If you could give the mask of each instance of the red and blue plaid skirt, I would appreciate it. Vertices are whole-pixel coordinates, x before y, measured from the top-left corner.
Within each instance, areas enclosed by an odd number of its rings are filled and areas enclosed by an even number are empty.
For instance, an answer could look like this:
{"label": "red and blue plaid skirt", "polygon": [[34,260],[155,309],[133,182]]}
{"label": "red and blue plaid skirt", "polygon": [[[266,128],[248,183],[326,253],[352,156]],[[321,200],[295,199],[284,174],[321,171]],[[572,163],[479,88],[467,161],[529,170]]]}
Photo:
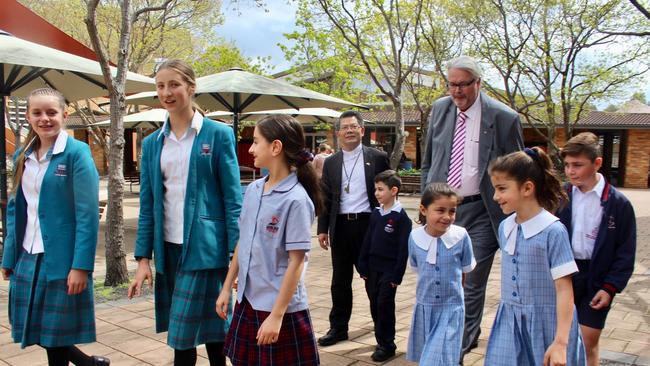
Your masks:
{"label": "red and blue plaid skirt", "polygon": [[283,320],[277,342],[270,345],[258,346],[256,338],[260,326],[270,313],[268,312],[254,310],[245,297],[241,303],[236,304],[230,329],[226,337],[224,348],[224,353],[231,361],[234,366],[244,365],[253,366],[279,365],[284,366],[298,366],[319,365],[320,363],[316,342],[310,317],[308,310],[299,311],[285,314]]}
{"label": "red and blue plaid skirt", "polygon": [[9,319],[12,328],[11,332],[14,342],[21,343],[21,348],[36,344],[46,347],[59,347],[92,342],[96,340],[92,273],[88,274],[87,288],[78,295],[67,295],[67,279],[48,281],[45,271],[43,254],[30,254],[22,250],[14,271],[10,278],[9,299]]}

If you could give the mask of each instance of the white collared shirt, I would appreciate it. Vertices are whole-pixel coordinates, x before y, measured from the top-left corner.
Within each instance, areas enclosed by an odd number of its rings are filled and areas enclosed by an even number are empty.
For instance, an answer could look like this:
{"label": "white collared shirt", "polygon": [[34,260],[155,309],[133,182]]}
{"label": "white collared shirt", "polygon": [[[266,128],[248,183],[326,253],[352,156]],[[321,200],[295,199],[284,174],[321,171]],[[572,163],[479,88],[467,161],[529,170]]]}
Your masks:
{"label": "white collared shirt", "polygon": [[161,154],[160,163],[164,187],[164,240],[168,242],[179,244],[183,244],[184,218],[184,207],[191,152],[195,138],[200,132],[203,122],[203,116],[196,110],[191,122],[190,128],[179,138],[170,130],[169,119],[167,119],[158,137],[164,136],[163,148]]}
{"label": "white collared shirt", "polygon": [[599,173],[597,173],[597,183],[592,190],[583,193],[579,188],[573,186],[571,206],[572,204],[572,219],[571,224],[572,228],[571,241],[575,259],[587,260],[591,259],[596,240],[602,219],[603,209],[601,202],[601,198],[605,185],[605,178]]}
{"label": "white collared shirt", "polygon": [[[465,197],[475,195],[480,193],[479,188],[480,183],[479,170],[479,142],[481,122],[481,110],[480,93],[473,104],[464,112],[467,116],[466,121],[466,130],[461,181],[461,186],[458,190],[460,195]],[[461,112],[457,107],[457,116]]]}
{"label": "white collared shirt", "polygon": [[392,212],[397,212],[397,213],[401,212],[402,208],[401,202],[397,200],[395,200],[393,204],[389,210],[385,210],[383,204],[378,207],[379,212],[381,216],[383,216],[387,215]]}
{"label": "white collared shirt", "polygon": [[[342,149],[343,157],[343,164],[341,168],[341,191],[340,214],[367,212],[371,212],[371,208],[367,193],[365,175],[365,165],[362,147],[361,143],[352,151],[349,152]],[[345,190],[349,185],[349,193]],[[347,177],[350,176],[349,182]]]}
{"label": "white collared shirt", "polygon": [[41,230],[38,212],[41,187],[45,175],[47,171],[53,154],[57,154],[63,152],[67,143],[68,133],[62,129],[59,133],[53,146],[46,155],[38,159],[36,151],[29,152],[25,160],[25,165],[21,182],[21,188],[27,204],[27,220],[25,234],[22,245],[25,250],[31,254],[43,253],[45,250]]}
{"label": "white collared shirt", "polygon": [[[465,228],[451,224],[446,233],[439,237],[431,236],[426,230],[426,225],[423,226],[412,231],[411,235],[414,242],[417,246],[426,251],[427,251],[426,262],[432,264],[436,264],[437,256],[438,239],[440,239],[447,249],[450,249],[462,241],[469,236]],[[462,272],[465,273],[472,271],[476,265],[476,261],[472,253],[470,263],[462,267]]]}

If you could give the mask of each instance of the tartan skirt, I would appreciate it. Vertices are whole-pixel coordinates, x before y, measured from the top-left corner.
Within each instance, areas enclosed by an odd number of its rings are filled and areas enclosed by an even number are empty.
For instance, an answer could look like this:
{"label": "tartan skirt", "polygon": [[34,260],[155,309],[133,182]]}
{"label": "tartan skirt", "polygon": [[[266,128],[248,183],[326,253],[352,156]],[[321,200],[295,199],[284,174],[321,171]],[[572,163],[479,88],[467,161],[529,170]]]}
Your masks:
{"label": "tartan skirt", "polygon": [[268,312],[254,310],[245,297],[242,302],[235,305],[232,323],[224,345],[224,353],[231,361],[234,366],[244,365],[251,366],[264,366],[268,365],[289,366],[298,366],[319,365],[320,363],[318,351],[309,312],[305,310],[289,313],[284,315],[277,342],[269,345],[258,346],[256,338],[260,326],[270,313]]}
{"label": "tartan skirt", "polygon": [[216,301],[221,289],[227,273],[227,268],[193,271],[180,271],[180,262],[182,251],[182,245],[170,243],[165,243],[165,274],[157,273],[154,283],[156,333],[168,331],[167,341],[168,345],[175,349],[182,350],[194,348],[201,344],[217,342],[223,342],[229,326],[229,321],[225,321],[218,317],[216,310]]}
{"label": "tartan skirt", "polygon": [[67,295],[67,279],[47,281],[43,260],[43,254],[30,254],[22,250],[10,281],[9,298],[9,320],[12,328],[11,332],[14,342],[21,343],[22,348],[36,344],[46,347],[59,347],[94,342],[96,338],[92,273],[88,273],[88,282],[87,287],[82,293],[75,295]]}

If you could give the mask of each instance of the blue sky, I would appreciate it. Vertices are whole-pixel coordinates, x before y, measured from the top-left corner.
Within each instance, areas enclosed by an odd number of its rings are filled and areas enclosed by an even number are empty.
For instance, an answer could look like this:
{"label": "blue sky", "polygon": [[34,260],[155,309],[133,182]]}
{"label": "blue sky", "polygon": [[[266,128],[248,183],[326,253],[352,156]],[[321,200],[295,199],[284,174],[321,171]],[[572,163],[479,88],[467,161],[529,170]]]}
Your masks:
{"label": "blue sky", "polygon": [[226,0],[222,8],[225,21],[223,25],[218,26],[215,30],[218,35],[235,44],[242,52],[246,56],[251,58],[271,56],[270,64],[274,66],[274,72],[281,71],[289,67],[289,63],[285,60],[283,53],[277,44],[287,42],[282,34],[295,30],[295,5],[287,4],[287,0],[267,0],[264,8],[256,7],[252,1],[240,1],[239,10],[233,9],[233,5]]}

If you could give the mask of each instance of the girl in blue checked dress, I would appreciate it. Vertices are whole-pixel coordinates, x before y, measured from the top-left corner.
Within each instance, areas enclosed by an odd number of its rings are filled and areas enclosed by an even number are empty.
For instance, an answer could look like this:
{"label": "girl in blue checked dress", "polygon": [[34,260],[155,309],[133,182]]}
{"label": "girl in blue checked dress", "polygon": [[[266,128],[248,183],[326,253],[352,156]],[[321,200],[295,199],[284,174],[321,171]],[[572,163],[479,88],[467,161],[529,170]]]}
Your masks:
{"label": "girl in blue checked dress", "polygon": [[430,183],[425,189],[421,198],[419,223],[426,224],[412,231],[409,240],[409,263],[418,274],[416,297],[407,352],[407,360],[418,362],[422,365],[455,365],[460,360],[464,322],[464,302],[463,285],[465,273],[470,271],[476,266],[469,235],[464,228],[454,225],[455,215],[460,198],[450,186],[444,183]]}
{"label": "girl in blue checked dress", "polygon": [[246,191],[240,221],[240,239],[221,293],[216,303],[219,316],[226,320],[234,279],[238,276],[237,300],[230,329],[225,342],[225,353],[234,365],[258,366],[273,365],[282,366],[319,365],[319,358],[308,308],[307,296],[302,275],[306,256],[311,247],[311,227],[315,214],[320,212],[323,206],[317,175],[310,161],[312,156],[305,147],[305,137],[302,127],[294,118],[284,115],[272,115],[258,122],[255,128],[253,143],[249,151],[254,157],[255,167],[268,169],[269,175],[250,184]]}
{"label": "girl in blue checked dress", "polygon": [[502,256],[501,300],[489,339],[485,364],[498,366],[505,365],[558,365],[581,366],[586,364],[586,356],[578,326],[574,303],[571,277],[577,270],[566,229],[549,211],[555,210],[565,195],[548,156],[539,148],[527,149],[498,158],[490,166],[491,181],[495,189],[494,197],[505,214],[512,214],[500,224],[498,235]]}
{"label": "girl in blue checked dress", "polygon": [[32,91],[27,98],[26,118],[31,126],[24,149],[16,151],[13,191],[7,207],[7,225],[2,264],[3,277],[10,280],[9,295],[9,317],[12,339],[23,347],[36,344],[46,349],[49,365],[109,365],[109,360],[102,357],[85,355],[74,344],[94,342],[96,338],[92,273],[94,264],[99,222],[98,207],[99,178],[88,145],[69,136],[63,128],[66,112],[65,98],[58,91],[45,88]]}
{"label": "girl in blue checked dress", "polygon": [[227,272],[230,252],[234,250],[239,234],[237,222],[241,207],[241,188],[233,131],[229,127],[205,118],[193,104],[196,82],[193,70],[181,60],[167,60],[158,67],[155,78],[158,99],[169,115],[162,128],[143,139],[140,184],[140,208],[137,237],[134,254],[138,262],[135,278],[128,290],[129,298],[140,294],[144,281],[153,282],[150,259],[155,259],[155,310],[156,332],[167,332],[167,344],[174,349],[174,365],[191,366],[197,362],[197,346],[204,343],[211,366],[225,366],[226,362],[223,352],[223,343],[230,323],[218,317],[214,310],[214,305]]}

